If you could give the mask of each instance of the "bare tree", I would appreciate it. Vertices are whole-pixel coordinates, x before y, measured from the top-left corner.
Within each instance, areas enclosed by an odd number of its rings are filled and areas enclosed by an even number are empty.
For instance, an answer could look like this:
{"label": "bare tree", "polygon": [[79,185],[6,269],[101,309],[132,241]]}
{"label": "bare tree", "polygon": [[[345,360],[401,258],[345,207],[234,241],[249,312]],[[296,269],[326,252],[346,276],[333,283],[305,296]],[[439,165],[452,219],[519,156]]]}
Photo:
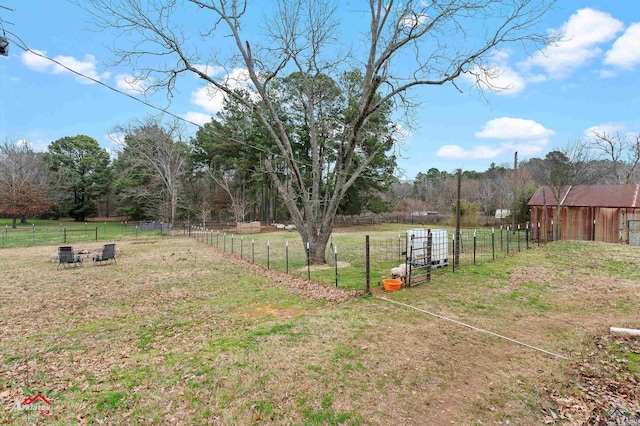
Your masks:
{"label": "bare tree", "polygon": [[16,228],[16,217],[27,217],[47,210],[51,204],[47,198],[49,190],[47,168],[40,154],[35,153],[29,144],[18,143],[13,141],[5,141],[0,147],[0,212],[7,214],[13,218],[12,228]]}
{"label": "bare tree", "polygon": [[555,233],[559,236],[561,213],[565,197],[570,190],[574,194],[581,189],[576,185],[589,185],[597,182],[599,175],[592,165],[593,159],[593,153],[588,145],[578,141],[568,143],[560,150],[549,152],[543,161],[542,167],[533,167],[531,172],[535,180],[549,188],[556,207]]}
{"label": "bare tree", "polygon": [[210,200],[202,199],[197,205],[197,210],[198,216],[201,222],[202,227],[205,228],[207,220],[210,219],[211,211],[211,205],[209,201]]}
{"label": "bare tree", "polygon": [[243,222],[248,210],[248,205],[245,199],[245,193],[242,187],[235,185],[235,181],[233,177],[235,171],[231,170],[211,168],[208,173],[214,181],[227,193],[231,201],[231,207],[233,211],[236,222]]}
{"label": "bare tree", "polygon": [[[392,0],[370,0],[366,11],[356,11],[358,23],[364,15],[368,22],[362,44],[346,45],[355,41],[339,34],[337,4],[318,0],[283,0],[267,3],[274,6],[272,16],[265,21],[265,33],[256,35],[256,26],[245,21],[249,4],[246,0],[188,0],[186,6],[176,0],[89,0],[100,29],[114,28],[117,36],[131,36],[131,43],[117,49],[118,64],[130,66],[138,72],[137,78],[146,81],[148,90],[165,90],[171,95],[182,73],[193,73],[218,91],[242,104],[262,123],[277,149],[264,154],[264,167],[279,193],[305,245],[311,243],[311,263],[324,263],[326,248],[340,200],[373,161],[389,149],[387,140],[372,143],[370,128],[377,115],[391,104],[396,107],[416,106],[410,97],[411,89],[417,86],[453,84],[465,74],[474,76],[479,86],[495,71],[490,60],[496,50],[512,46],[536,49],[548,44],[553,37],[536,28],[555,0],[409,0],[397,3]],[[280,77],[298,72],[302,86],[300,101],[304,104],[305,120],[308,126],[308,161],[299,162],[290,131],[281,115],[280,100],[274,86]],[[344,100],[342,117],[325,116],[318,84],[324,84],[323,74],[338,82],[353,69],[357,70],[358,82],[343,85]],[[198,34],[192,34],[193,22],[184,20],[184,11],[188,5],[194,6],[193,16],[211,12],[210,26]],[[232,53],[222,58],[222,49],[214,50],[223,39],[233,43]],[[212,75],[203,64],[242,71]],[[207,59],[198,54],[206,46],[194,44],[197,38],[209,41],[210,54]],[[241,83],[252,95],[244,98],[235,89]],[[325,143],[328,129],[335,142],[333,150]],[[253,41],[246,38],[248,28],[254,33]],[[237,74],[242,74],[244,81],[238,81]]]}
{"label": "bare tree", "polygon": [[181,140],[181,127],[176,123],[167,127],[162,127],[156,120],[148,119],[147,121],[126,127],[118,127],[114,130],[125,135],[124,148],[129,167],[149,170],[160,179],[167,194],[166,202],[168,203],[168,222],[173,226],[177,215],[178,197],[180,186],[180,178],[185,170],[186,146]]}
{"label": "bare tree", "polygon": [[590,139],[587,140],[590,146],[600,153],[603,159],[607,160],[609,167],[609,175],[614,178],[614,183],[623,184],[631,184],[635,183],[635,178],[640,160],[640,134],[633,137],[622,136],[618,131],[614,133],[593,131]]}

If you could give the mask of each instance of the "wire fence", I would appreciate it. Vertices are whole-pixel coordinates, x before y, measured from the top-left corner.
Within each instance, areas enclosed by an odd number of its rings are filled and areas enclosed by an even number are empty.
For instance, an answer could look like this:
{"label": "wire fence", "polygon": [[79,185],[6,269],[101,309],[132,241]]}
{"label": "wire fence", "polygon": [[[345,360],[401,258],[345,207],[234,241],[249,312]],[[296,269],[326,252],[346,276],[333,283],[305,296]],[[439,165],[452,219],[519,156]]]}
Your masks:
{"label": "wire fence", "polygon": [[170,229],[168,224],[152,222],[124,222],[120,223],[104,222],[104,224],[90,223],[76,225],[40,226],[33,225],[30,229],[13,229],[8,226],[0,229],[0,248],[9,248],[41,245],[70,244],[103,240],[112,240],[120,238],[136,238],[151,235],[163,235],[168,233]]}
{"label": "wire fence", "polygon": [[[193,226],[187,233],[190,237],[228,253],[271,270],[277,270],[293,276],[348,289],[367,290],[372,286],[391,276],[391,269],[407,262],[407,233],[399,233],[392,237],[386,236],[363,236],[359,238],[341,235],[332,236],[325,253],[327,265],[309,265],[309,247],[303,247],[297,232],[278,232],[265,234],[243,235]],[[523,224],[516,227],[502,226],[495,228],[461,229],[457,243],[454,230],[445,232],[446,237],[445,246],[438,249],[444,251],[446,261],[435,262],[434,267],[453,272],[458,268],[482,264],[539,246],[539,241],[534,243],[529,225]]]}

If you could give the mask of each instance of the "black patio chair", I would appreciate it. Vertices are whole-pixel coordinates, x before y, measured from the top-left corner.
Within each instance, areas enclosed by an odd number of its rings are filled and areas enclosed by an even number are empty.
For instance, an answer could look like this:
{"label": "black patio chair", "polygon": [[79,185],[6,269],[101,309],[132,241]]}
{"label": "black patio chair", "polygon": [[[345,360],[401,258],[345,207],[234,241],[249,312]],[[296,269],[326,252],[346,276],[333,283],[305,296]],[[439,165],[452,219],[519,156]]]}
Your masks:
{"label": "black patio chair", "polygon": [[66,268],[68,266],[72,264],[75,266],[79,265],[82,266],[82,259],[79,255],[75,255],[72,246],[61,246],[58,250],[59,261],[57,270],[61,264]]}
{"label": "black patio chair", "polygon": [[116,263],[116,253],[115,244],[105,244],[103,247],[102,253],[97,255],[94,259],[94,263],[98,264],[102,262],[108,262],[112,261]]}

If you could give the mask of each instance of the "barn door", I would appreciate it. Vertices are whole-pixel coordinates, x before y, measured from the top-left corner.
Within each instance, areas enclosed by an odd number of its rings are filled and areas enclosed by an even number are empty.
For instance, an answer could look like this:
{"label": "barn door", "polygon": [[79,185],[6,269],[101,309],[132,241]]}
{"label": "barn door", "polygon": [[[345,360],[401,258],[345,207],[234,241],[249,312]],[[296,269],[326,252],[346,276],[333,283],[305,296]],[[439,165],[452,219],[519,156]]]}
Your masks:
{"label": "barn door", "polygon": [[628,220],[629,244],[632,245],[640,245],[640,220],[635,219],[633,220]]}

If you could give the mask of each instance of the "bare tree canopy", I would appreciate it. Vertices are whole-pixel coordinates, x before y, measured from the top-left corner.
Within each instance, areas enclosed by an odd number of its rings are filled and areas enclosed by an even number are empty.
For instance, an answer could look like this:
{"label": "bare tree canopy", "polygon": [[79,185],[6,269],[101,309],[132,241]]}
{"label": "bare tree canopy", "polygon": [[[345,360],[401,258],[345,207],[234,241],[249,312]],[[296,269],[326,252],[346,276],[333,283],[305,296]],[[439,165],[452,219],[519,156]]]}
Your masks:
{"label": "bare tree canopy", "polygon": [[125,135],[123,149],[124,155],[122,159],[130,173],[140,174],[141,171],[156,177],[161,183],[164,199],[168,207],[160,211],[167,211],[161,215],[172,227],[177,214],[180,178],[184,171],[187,151],[185,144],[181,140],[181,128],[177,123],[164,127],[154,119],[148,119],[143,122],[130,125],[126,127],[118,127],[115,131]]}
{"label": "bare tree canopy", "polygon": [[590,146],[599,154],[602,159],[607,161],[609,172],[607,177],[608,183],[627,184],[631,184],[635,183],[635,177],[640,161],[640,135],[629,136],[621,135],[619,131],[612,132],[602,131],[593,131],[587,141]]}
{"label": "bare tree canopy", "polygon": [[[417,86],[453,84],[464,75],[473,77],[478,85],[493,88],[490,77],[496,75],[491,56],[501,49],[518,48],[534,51],[547,45],[553,37],[537,28],[554,0],[446,0],[397,2],[380,0],[359,3],[363,7],[313,0],[287,0],[251,3],[238,0],[87,0],[101,29],[114,29],[118,64],[131,67],[148,91],[165,90],[170,96],[184,73],[195,74],[208,84],[213,93],[222,93],[238,102],[264,126],[276,147],[263,155],[264,168],[280,194],[305,244],[311,243],[311,262],[322,264],[337,208],[345,193],[397,137],[391,124],[375,139],[372,128],[379,111],[415,106],[410,89]],[[291,133],[282,114],[282,98],[277,86],[281,78],[297,74],[304,119],[308,128],[308,161],[300,161],[294,148],[296,135]],[[337,115],[328,114],[325,97],[328,78],[337,84],[341,97]],[[340,19],[361,31],[354,37],[341,34]],[[261,20],[256,20],[256,10],[267,15]],[[355,69],[353,78],[344,78]]]}
{"label": "bare tree canopy", "polygon": [[36,154],[28,144],[23,144],[12,141],[5,141],[0,147],[0,212],[13,217],[13,228],[16,228],[16,218],[20,216],[24,217],[46,211],[51,204],[47,198],[49,190],[47,169],[41,154]]}

